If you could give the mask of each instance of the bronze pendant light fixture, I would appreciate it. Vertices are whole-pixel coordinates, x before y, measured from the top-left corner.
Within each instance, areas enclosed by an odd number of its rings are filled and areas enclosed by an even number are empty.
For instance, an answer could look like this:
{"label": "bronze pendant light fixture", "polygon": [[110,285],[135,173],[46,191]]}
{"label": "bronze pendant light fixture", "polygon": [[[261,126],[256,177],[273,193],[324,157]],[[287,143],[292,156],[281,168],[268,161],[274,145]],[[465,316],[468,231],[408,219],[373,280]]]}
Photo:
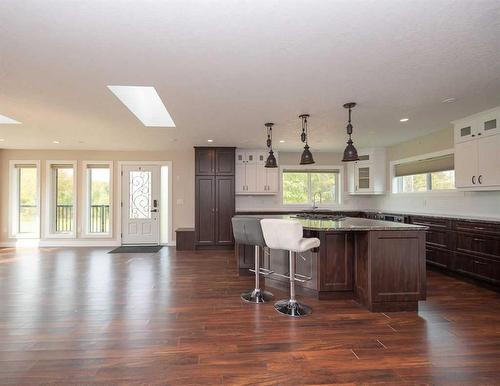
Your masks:
{"label": "bronze pendant light fixture", "polygon": [[278,167],[276,157],[275,159],[274,153],[272,149],[272,128],[274,124],[275,123],[265,123],[265,125],[267,129],[267,139],[266,143],[269,150],[269,154],[266,160],[265,167],[268,168],[276,168]]}
{"label": "bronze pendant light fixture", "polygon": [[298,116],[301,118],[302,124],[301,142],[305,143],[304,150],[302,153],[300,161],[300,165],[304,165],[313,164],[315,163],[313,156],[310,150],[309,151],[308,140],[308,122],[309,114],[302,114]]}
{"label": "bronze pendant light fixture", "polygon": [[346,148],[345,148],[342,161],[347,162],[358,161],[359,159],[358,153],[356,149],[353,144],[351,137],[353,129],[351,122],[351,111],[357,104],[353,102],[343,104],[343,107],[349,110],[349,115],[347,129],[347,133],[349,137]]}

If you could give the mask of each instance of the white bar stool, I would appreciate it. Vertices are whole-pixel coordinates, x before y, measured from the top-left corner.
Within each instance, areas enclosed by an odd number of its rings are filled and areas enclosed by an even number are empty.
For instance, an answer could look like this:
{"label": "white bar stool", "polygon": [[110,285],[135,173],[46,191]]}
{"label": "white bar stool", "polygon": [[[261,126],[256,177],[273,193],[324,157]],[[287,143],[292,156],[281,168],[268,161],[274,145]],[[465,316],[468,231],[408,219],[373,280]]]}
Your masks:
{"label": "white bar stool", "polygon": [[295,282],[297,280],[295,270],[297,253],[305,252],[311,249],[319,247],[321,241],[317,238],[303,238],[303,226],[297,221],[277,219],[262,219],[261,224],[263,235],[267,246],[272,249],[289,250],[289,269],[290,291],[290,299],[280,300],[274,304],[274,308],[282,314],[295,317],[309,315],[312,311],[311,307],[297,302],[295,292]]}

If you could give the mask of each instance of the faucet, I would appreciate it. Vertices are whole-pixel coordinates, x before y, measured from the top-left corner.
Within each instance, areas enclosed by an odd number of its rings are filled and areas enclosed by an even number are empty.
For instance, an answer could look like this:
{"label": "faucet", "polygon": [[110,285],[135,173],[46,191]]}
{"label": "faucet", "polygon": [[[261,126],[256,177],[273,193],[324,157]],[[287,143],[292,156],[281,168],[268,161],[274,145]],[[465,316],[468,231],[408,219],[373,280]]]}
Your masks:
{"label": "faucet", "polygon": [[314,210],[318,209],[318,206],[316,204],[316,196],[319,195],[319,201],[320,205],[322,201],[322,196],[321,192],[316,192],[315,194],[314,192],[313,199],[313,205],[312,209]]}

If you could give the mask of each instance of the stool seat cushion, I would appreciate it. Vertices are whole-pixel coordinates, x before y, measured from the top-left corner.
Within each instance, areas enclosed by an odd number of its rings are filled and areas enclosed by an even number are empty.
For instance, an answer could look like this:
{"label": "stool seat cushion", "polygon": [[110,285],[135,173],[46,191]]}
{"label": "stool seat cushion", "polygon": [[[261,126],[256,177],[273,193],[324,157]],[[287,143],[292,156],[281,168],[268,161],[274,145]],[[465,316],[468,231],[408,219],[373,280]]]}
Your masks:
{"label": "stool seat cushion", "polygon": [[299,221],[278,219],[263,219],[261,222],[262,230],[267,246],[272,249],[288,250],[294,252],[304,252],[320,245],[320,240],[317,238],[303,238],[303,228]]}
{"label": "stool seat cushion", "polygon": [[254,217],[234,216],[232,219],[233,234],[236,243],[240,244],[249,245],[260,246],[265,247],[266,245],[263,235],[259,218]]}

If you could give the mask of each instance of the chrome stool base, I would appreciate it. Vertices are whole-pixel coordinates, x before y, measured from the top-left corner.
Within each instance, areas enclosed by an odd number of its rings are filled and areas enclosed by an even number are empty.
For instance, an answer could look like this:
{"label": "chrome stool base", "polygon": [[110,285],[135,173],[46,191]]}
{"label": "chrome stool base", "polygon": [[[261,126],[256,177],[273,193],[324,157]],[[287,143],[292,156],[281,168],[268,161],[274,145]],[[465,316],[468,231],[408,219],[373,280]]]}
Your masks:
{"label": "chrome stool base", "polygon": [[312,308],[308,306],[289,299],[284,299],[286,300],[281,300],[275,303],[274,307],[276,311],[284,315],[295,317],[298,317],[310,315],[312,312]]}
{"label": "chrome stool base", "polygon": [[254,290],[249,291],[241,294],[241,299],[247,302],[259,304],[257,303],[264,303],[269,301],[273,299],[273,294],[267,291],[254,289]]}

